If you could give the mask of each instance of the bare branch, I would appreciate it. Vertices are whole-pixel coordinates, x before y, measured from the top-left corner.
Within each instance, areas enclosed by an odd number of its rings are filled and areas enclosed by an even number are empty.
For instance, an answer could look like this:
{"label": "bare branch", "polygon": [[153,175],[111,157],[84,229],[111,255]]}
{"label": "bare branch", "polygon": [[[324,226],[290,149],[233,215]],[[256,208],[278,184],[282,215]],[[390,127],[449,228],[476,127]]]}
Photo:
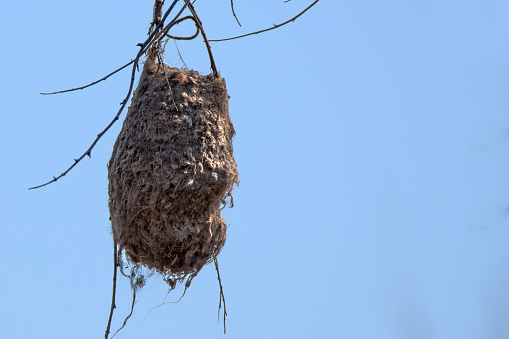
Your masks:
{"label": "bare branch", "polygon": [[250,33],[234,37],[222,39],[220,39],[208,40],[211,42],[215,42],[226,41],[245,37],[261,33],[275,29],[285,25],[296,20],[298,18],[311,8],[317,3],[320,1],[316,0],[309,6],[297,15],[289,20],[288,20],[283,23],[274,26],[270,28]]}
{"label": "bare branch", "polygon": [[73,164],[66,170],[56,177],[53,177],[53,179],[43,184],[29,188],[29,190],[40,188],[55,182],[66,175],[70,171],[86,156],[91,157],[91,152],[97,143],[100,139],[111,127],[119,118],[122,112],[125,107],[130,96],[131,95],[134,84],[136,70],[138,65],[139,59],[143,52],[143,48],[142,48],[133,62],[134,64],[132,69],[130,85],[126,96],[122,102],[121,101],[121,106],[117,113],[113,119],[97,136],[93,142],[85,152],[77,159],[75,159]]}
{"label": "bare branch", "polygon": [[215,76],[218,76],[217,67],[216,69],[215,61],[214,61],[211,49],[209,42],[204,31],[202,23],[197,14],[195,10],[193,5],[191,3],[187,2],[187,6],[196,20],[198,24],[202,34],[202,36],[206,45],[209,56],[212,71]]}
{"label": "bare branch", "polygon": [[117,73],[133,63],[134,61],[135,60],[131,60],[130,62],[110,73],[104,77],[98,80],[84,86],[53,92],[44,92],[39,94],[44,95],[51,95],[69,92],[73,91],[82,90],[98,83],[105,80],[111,76]]}
{"label": "bare branch", "polygon": [[[86,156],[91,157],[91,152],[97,143],[101,138],[119,118],[131,95],[134,86],[135,76],[139,61],[143,55],[151,46],[153,42],[158,40],[164,33],[165,29],[160,30],[163,26],[166,19],[174,7],[178,0],[174,0],[174,1],[154,30],[149,36],[144,43],[137,44],[141,49],[131,63],[133,65],[131,75],[131,79],[128,91],[124,99],[121,103],[121,106],[114,118],[97,136],[93,142],[89,147],[79,158],[75,159],[73,164],[58,176],[43,184],[29,188],[29,190],[40,188],[55,182],[66,175],[70,171]],[[189,0],[185,0],[185,3],[181,9],[174,18],[166,27],[171,27],[175,23],[180,15],[189,4]]]}
{"label": "bare branch", "polygon": [[[132,290],[133,294],[132,301],[131,310],[129,314],[124,320],[123,324],[122,325],[115,333],[111,338],[113,339],[126,325],[128,320],[130,319],[133,313],[135,304],[136,302],[136,297],[137,291],[136,293],[136,288],[133,287]],[[131,280],[131,284],[132,286],[132,282]],[[106,337],[105,339],[107,339]]]}
{"label": "bare branch", "polygon": [[236,13],[235,12],[234,7],[233,0],[231,0],[231,7],[232,13],[236,20],[239,26],[241,27],[241,24],[237,17]]}
{"label": "bare branch", "polygon": [[186,16],[178,20],[171,26],[164,30],[167,32],[174,26],[186,20],[192,20],[194,23],[196,27],[196,31],[192,36],[186,37],[181,37],[170,35],[171,34],[167,33],[164,35],[168,37],[175,40],[192,40],[196,38],[199,34],[200,32],[200,28],[198,23],[194,17],[192,16]]}
{"label": "bare branch", "polygon": [[118,244],[114,243],[114,265],[113,284],[112,299],[109,317],[106,330],[105,333],[105,339],[108,339],[109,333],[110,333],[111,323],[113,315],[114,309],[116,308],[116,304],[115,300],[116,292],[117,270],[118,264],[119,266],[117,255],[117,245]]}
{"label": "bare branch", "polygon": [[222,306],[223,308],[223,320],[224,334],[226,334],[226,318],[227,314],[226,307],[225,296],[224,296],[222,284],[220,276],[218,263],[217,258],[217,256],[214,256],[214,262],[217,273],[218,280],[220,289],[220,294],[218,312],[218,322],[220,318],[220,311]]}

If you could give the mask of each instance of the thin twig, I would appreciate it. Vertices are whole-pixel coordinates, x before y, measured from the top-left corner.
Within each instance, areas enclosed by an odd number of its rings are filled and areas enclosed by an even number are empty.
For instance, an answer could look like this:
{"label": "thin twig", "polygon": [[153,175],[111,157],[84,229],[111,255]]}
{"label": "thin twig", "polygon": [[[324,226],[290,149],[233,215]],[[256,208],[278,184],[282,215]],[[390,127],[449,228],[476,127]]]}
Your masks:
{"label": "thin twig", "polygon": [[[178,0],[174,0],[174,1],[161,20],[154,31],[149,36],[144,43],[137,44],[140,48],[140,49],[137,55],[132,62],[133,66],[132,68],[130,86],[124,99],[121,103],[121,106],[114,118],[97,136],[91,145],[79,158],[75,159],[73,164],[58,176],[43,184],[29,188],[29,190],[40,188],[55,182],[66,175],[70,171],[86,156],[91,157],[91,152],[97,143],[101,138],[119,118],[129,99],[134,86],[135,76],[139,61],[142,56],[150,47],[154,41],[157,41],[164,32],[159,30],[164,24],[164,22],[174,7]],[[169,26],[173,25],[189,3],[189,0],[185,0],[185,4],[170,23],[167,25]]]}
{"label": "thin twig", "polygon": [[204,31],[202,23],[197,14],[192,4],[188,2],[187,5],[193,16],[195,17],[201,31],[202,35],[203,38],[206,45],[209,56],[212,71],[215,76],[218,76],[218,74],[216,66],[214,60],[209,42]]}
{"label": "thin twig", "polygon": [[169,34],[170,33],[166,33],[165,36],[175,40],[192,40],[196,38],[199,34],[200,32],[200,28],[194,16],[185,16],[176,21],[172,26],[167,29],[165,29],[165,31],[169,31],[172,27],[186,20],[192,20],[195,24],[196,28],[196,32],[191,36],[185,37],[174,36]]}
{"label": "thin twig", "polygon": [[[51,92],[43,92],[39,94],[44,95],[51,95],[65,93],[73,91],[82,90],[86,88],[90,87],[100,82],[105,80],[111,76],[117,73],[136,61],[133,59],[128,63],[124,65],[102,78],[91,83],[86,85],[74,88],[59,91]],[[154,19],[152,23],[151,30],[153,26],[157,27],[161,19],[159,14],[156,18],[156,11],[160,11],[163,4],[164,4],[164,0],[157,0],[154,10]],[[178,0],[171,5],[170,11],[171,11]]]}
{"label": "thin twig", "polygon": [[126,326],[127,322],[130,318],[132,315],[134,310],[134,306],[136,302],[136,288],[132,287],[133,295],[131,309],[130,314],[125,318],[123,324],[115,333],[111,338],[112,339]]}
{"label": "thin twig", "polygon": [[178,54],[180,58],[180,59],[184,65],[186,70],[188,70],[189,69],[187,65],[183,59],[182,55],[181,54],[176,40],[174,40],[174,41]]}
{"label": "thin twig", "polygon": [[[56,177],[53,177],[53,179],[43,184],[29,188],[29,190],[36,189],[40,188],[55,182],[66,175],[70,171],[86,156],[91,157],[91,152],[92,150],[100,139],[111,127],[119,118],[123,110],[124,109],[131,94],[134,82],[136,70],[140,55],[139,53],[135,59],[131,75],[131,80],[127,95],[121,103],[121,106],[114,118],[97,136],[96,138],[86,151],[79,158],[75,159],[73,164],[66,170]],[[143,51],[141,48],[140,52]]]}
{"label": "thin twig", "polygon": [[79,158],[75,159],[73,164],[66,170],[56,177],[53,177],[53,179],[43,184],[29,188],[29,190],[36,189],[40,188],[55,182],[66,175],[70,171],[86,156],[91,157],[91,152],[92,150],[100,139],[111,127],[119,118],[122,112],[125,107],[130,96],[134,85],[135,75],[139,59],[143,51],[141,47],[140,51],[135,59],[131,74],[131,79],[129,88],[126,96],[122,102],[121,101],[121,106],[117,113],[113,119],[97,136],[93,142],[85,152]]}
{"label": "thin twig", "polygon": [[131,60],[130,62],[110,73],[104,77],[91,83],[84,86],[59,91],[51,92],[45,92],[39,93],[42,95],[51,95],[63,93],[80,90],[87,88],[107,79],[111,76],[117,73],[133,63],[134,61],[135,60]]}
{"label": "thin twig", "polygon": [[232,13],[236,20],[239,26],[241,27],[241,24],[237,17],[236,13],[235,13],[233,0],[231,0],[231,7]]}
{"label": "thin twig", "polygon": [[224,334],[226,334],[226,318],[227,314],[226,307],[225,296],[224,296],[222,284],[220,276],[218,263],[217,258],[217,256],[214,256],[214,262],[217,273],[220,290],[220,294],[218,312],[218,322],[220,318],[220,311],[222,306],[223,308],[223,318]]}
{"label": "thin twig", "polygon": [[283,23],[275,25],[273,27],[250,33],[234,37],[222,39],[218,39],[208,40],[211,42],[215,42],[226,41],[245,37],[261,33],[275,29],[294,21],[302,15],[317,3],[320,1],[316,0],[309,6],[297,15],[289,20],[288,20]]}
{"label": "thin twig", "polygon": [[109,317],[106,330],[105,333],[105,339],[108,339],[109,333],[110,333],[111,323],[113,315],[114,310],[116,307],[115,299],[116,293],[117,270],[118,265],[117,252],[117,245],[114,241],[114,263],[113,284],[112,299]]}

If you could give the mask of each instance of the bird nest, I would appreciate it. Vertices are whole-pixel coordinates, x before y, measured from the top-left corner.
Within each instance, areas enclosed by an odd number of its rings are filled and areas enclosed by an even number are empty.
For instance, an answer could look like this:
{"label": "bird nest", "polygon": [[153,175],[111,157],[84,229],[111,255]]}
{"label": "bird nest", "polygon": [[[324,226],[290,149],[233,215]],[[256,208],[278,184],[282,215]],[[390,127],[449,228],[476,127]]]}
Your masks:
{"label": "bird nest", "polygon": [[187,276],[195,274],[218,255],[225,243],[227,225],[221,215],[221,209],[229,202],[234,185],[239,183],[236,165],[233,155],[232,139],[235,132],[228,113],[228,96],[224,79],[214,75],[201,75],[195,71],[183,70],[156,63],[147,59],[121,131],[116,141],[108,167],[109,187],[109,204],[114,242],[132,265],[140,265],[164,275],[171,281],[180,280]]}

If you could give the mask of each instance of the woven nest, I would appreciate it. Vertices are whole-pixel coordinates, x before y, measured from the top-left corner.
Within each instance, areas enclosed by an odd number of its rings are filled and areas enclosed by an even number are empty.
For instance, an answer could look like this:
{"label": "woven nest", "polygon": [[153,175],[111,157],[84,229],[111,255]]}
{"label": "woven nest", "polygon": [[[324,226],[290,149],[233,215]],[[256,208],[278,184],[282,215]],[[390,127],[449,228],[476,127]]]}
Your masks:
{"label": "woven nest", "polygon": [[183,277],[197,272],[220,252],[225,242],[227,225],[221,216],[221,210],[238,180],[238,174],[233,156],[232,139],[235,132],[228,113],[228,96],[224,79],[211,74],[203,76],[194,71],[187,71],[147,61],[145,65],[121,131],[116,141],[108,167],[109,179],[109,203],[114,241],[132,264],[141,265],[170,277]]}

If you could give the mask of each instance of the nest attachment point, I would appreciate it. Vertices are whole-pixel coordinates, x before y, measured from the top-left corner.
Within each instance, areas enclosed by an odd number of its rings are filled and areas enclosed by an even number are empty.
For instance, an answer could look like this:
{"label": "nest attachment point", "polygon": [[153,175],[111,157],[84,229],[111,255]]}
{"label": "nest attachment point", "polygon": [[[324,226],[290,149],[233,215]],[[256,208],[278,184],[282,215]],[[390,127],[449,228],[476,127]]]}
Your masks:
{"label": "nest attachment point", "polygon": [[239,183],[236,163],[233,157],[232,139],[235,132],[228,113],[228,96],[224,79],[214,75],[201,75],[195,71],[182,70],[153,62],[149,58],[145,64],[121,131],[116,141],[108,167],[109,187],[109,206],[114,240],[131,264],[144,266],[160,273],[174,281],[196,273],[220,253],[226,239],[226,224],[221,215],[221,210],[227,203],[234,185]]}

